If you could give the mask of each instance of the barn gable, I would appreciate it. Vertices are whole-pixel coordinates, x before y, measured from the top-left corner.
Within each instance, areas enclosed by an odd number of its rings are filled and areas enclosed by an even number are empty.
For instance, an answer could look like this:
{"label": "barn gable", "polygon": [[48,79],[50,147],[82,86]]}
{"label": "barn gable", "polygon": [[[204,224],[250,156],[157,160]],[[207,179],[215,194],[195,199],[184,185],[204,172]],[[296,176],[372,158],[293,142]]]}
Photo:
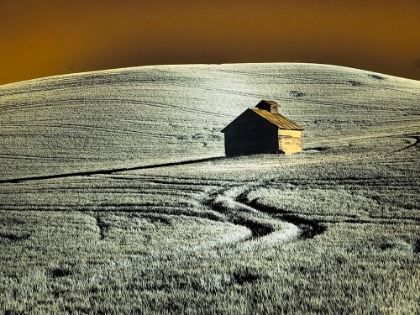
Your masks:
{"label": "barn gable", "polygon": [[278,149],[278,135],[277,137],[278,128],[259,115],[256,115],[251,109],[247,109],[230,124],[223,129],[225,141],[225,151],[227,156],[232,156],[261,153],[275,153]]}
{"label": "barn gable", "polygon": [[[239,124],[243,124],[242,125],[246,122],[251,122],[248,120],[252,119],[248,116],[254,116],[254,114],[253,109],[249,108],[248,108],[223,129],[222,128],[221,132],[224,133],[230,129],[235,127]],[[259,118],[255,117],[252,118],[259,120],[258,122],[262,124],[264,124],[268,122],[263,116],[259,115],[257,116],[261,116]],[[248,125],[247,128],[251,127],[253,125]]]}

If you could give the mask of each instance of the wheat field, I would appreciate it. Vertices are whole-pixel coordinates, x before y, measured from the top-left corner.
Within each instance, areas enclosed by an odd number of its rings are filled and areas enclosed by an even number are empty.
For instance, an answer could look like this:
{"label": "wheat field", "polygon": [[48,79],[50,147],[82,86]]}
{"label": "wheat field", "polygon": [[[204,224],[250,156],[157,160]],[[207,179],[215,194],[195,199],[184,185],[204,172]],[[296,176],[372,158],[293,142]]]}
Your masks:
{"label": "wheat field", "polygon": [[[129,68],[45,78],[0,86],[0,310],[6,314],[368,314],[420,314],[420,168],[419,159],[420,119],[420,82],[367,71],[330,65],[278,63],[258,64],[164,66]],[[222,129],[247,108],[266,98],[277,100],[282,106],[280,112],[304,127],[303,152],[291,155],[259,155],[225,158]]]}

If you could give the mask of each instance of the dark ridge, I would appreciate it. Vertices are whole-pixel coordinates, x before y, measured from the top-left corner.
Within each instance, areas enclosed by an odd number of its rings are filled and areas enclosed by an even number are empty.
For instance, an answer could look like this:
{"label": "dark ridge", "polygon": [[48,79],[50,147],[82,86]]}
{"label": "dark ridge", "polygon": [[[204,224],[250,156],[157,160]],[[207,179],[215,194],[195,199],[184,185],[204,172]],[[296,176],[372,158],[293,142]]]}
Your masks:
{"label": "dark ridge", "polygon": [[385,80],[386,78],[382,76],[374,74],[367,74],[368,76],[369,77],[376,80]]}
{"label": "dark ridge", "polygon": [[0,238],[5,238],[11,241],[23,241],[31,237],[31,233],[27,232],[20,232],[16,233],[10,232],[8,233],[0,233]]}
{"label": "dark ridge", "polygon": [[414,245],[413,247],[413,251],[416,255],[417,254],[420,252],[420,240],[417,240]]}
{"label": "dark ridge", "polygon": [[235,224],[244,226],[250,229],[252,233],[252,238],[261,237],[268,235],[274,231],[273,227],[271,225],[257,222],[252,220],[248,220],[243,218],[235,218],[235,219],[231,221],[231,222]]}
{"label": "dark ridge", "polygon": [[320,152],[324,151],[328,149],[327,147],[315,147],[311,148],[304,148],[303,151],[316,151]]}
{"label": "dark ridge", "polygon": [[299,237],[301,239],[307,239],[315,237],[317,235],[324,233],[327,229],[325,225],[321,224],[321,221],[315,220],[310,220],[291,213],[287,211],[278,209],[265,205],[258,203],[258,197],[250,202],[247,201],[247,193],[245,192],[237,197],[237,201],[243,203],[260,211],[268,214],[275,215],[283,220],[293,224],[299,227],[302,231]]}
{"label": "dark ridge", "polygon": [[29,181],[43,180],[63,178],[82,176],[103,175],[108,175],[121,172],[155,168],[177,166],[197,163],[213,161],[219,160],[225,157],[220,157],[215,157],[183,161],[158,164],[142,166],[125,168],[119,168],[103,170],[87,171],[83,171],[70,173],[56,174],[36,176],[32,176],[5,180],[0,180],[0,184],[13,183],[19,183]]}
{"label": "dark ridge", "polygon": [[210,196],[210,198],[203,200],[202,203],[205,207],[206,206],[215,211],[223,213],[226,211],[226,208],[221,204],[217,202],[215,202],[213,198],[211,198],[215,196]]}
{"label": "dark ridge", "polygon": [[99,239],[102,240],[105,238],[106,234],[108,231],[110,227],[108,223],[107,223],[98,215],[96,218],[96,222],[98,227],[100,231],[99,232]]}
{"label": "dark ridge", "polygon": [[[261,223],[241,217],[236,217],[229,219],[229,222],[238,225],[244,226],[251,230],[252,234],[251,238],[261,237],[265,236],[273,232],[274,230],[272,226],[268,224]],[[209,198],[202,201],[202,204],[217,212],[222,213],[226,213],[226,209],[224,205],[214,201],[214,198],[221,192],[214,192]]]}
{"label": "dark ridge", "polygon": [[147,219],[154,223],[157,222],[165,225],[170,226],[172,223],[170,219],[163,216],[156,215],[154,212],[149,212],[151,213],[142,213],[142,217]]}
{"label": "dark ridge", "polygon": [[232,277],[233,282],[242,285],[249,283],[255,282],[263,278],[261,274],[257,271],[247,267],[240,270],[233,272]]}
{"label": "dark ridge", "polygon": [[415,142],[414,143],[402,148],[395,151],[393,152],[399,152],[407,149],[411,147],[417,147],[420,143],[420,135],[408,135],[410,136],[405,136],[405,138],[408,138],[415,139]]}
{"label": "dark ridge", "polygon": [[[289,212],[285,210],[279,209],[258,203],[258,197],[250,202],[246,202],[246,192],[240,195],[241,202],[250,206],[258,210],[272,215],[297,226],[303,231],[300,236],[300,239],[306,239],[315,237],[317,235],[324,233],[327,229],[326,223],[340,223],[363,224],[390,224],[392,225],[402,221],[399,220],[405,220],[412,224],[417,224],[420,220],[413,218],[403,218],[373,217],[366,219],[353,218],[349,217],[346,219],[333,220],[323,219],[309,219],[305,218],[300,215]],[[417,246],[420,251],[420,240],[414,247]]]}
{"label": "dark ridge", "polygon": [[290,91],[289,94],[290,96],[295,97],[301,97],[305,95],[303,92],[297,91]]}
{"label": "dark ridge", "polygon": [[296,225],[302,230],[302,232],[299,237],[301,239],[310,239],[320,234],[324,233],[327,229],[326,225],[321,224],[321,221],[315,220],[310,220],[297,216],[299,215],[287,214],[283,214],[285,215],[280,215],[279,217],[286,221]]}
{"label": "dark ridge", "polygon": [[353,86],[362,86],[363,84],[361,82],[352,80],[347,81]]}
{"label": "dark ridge", "polygon": [[70,269],[66,268],[55,268],[49,271],[50,278],[59,278],[71,275],[72,273]]}
{"label": "dark ridge", "polygon": [[389,242],[385,242],[381,244],[380,243],[379,249],[383,251],[393,250],[406,251],[404,252],[416,253],[416,251],[414,247],[410,244],[400,241],[401,242],[390,241]]}

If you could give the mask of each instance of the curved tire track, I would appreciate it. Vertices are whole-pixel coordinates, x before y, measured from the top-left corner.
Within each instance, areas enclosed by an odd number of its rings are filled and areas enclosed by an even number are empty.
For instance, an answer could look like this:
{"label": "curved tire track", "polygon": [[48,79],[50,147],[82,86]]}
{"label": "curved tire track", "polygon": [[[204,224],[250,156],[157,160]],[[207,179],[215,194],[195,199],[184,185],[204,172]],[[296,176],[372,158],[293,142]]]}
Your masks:
{"label": "curved tire track", "polygon": [[237,245],[241,249],[246,250],[266,247],[281,244],[295,240],[299,238],[304,239],[311,238],[324,232],[326,228],[318,222],[305,219],[293,214],[284,212],[277,211],[258,205],[255,201],[247,202],[246,196],[252,189],[252,187],[245,189],[236,186],[228,188],[219,189],[209,195],[207,199],[203,200],[203,205],[209,207],[214,211],[221,212],[227,217],[229,222],[247,227],[252,233],[252,237]]}

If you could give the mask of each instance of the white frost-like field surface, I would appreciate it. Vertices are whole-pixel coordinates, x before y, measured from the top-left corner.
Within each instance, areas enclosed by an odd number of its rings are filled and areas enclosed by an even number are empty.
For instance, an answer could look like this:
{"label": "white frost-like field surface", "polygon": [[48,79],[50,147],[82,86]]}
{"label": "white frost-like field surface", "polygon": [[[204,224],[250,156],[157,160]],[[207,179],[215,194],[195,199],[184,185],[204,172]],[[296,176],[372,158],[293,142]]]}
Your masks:
{"label": "white frost-like field surface", "polygon": [[261,99],[274,99],[283,105],[280,112],[305,127],[304,144],[306,148],[323,145],[335,145],[365,137],[373,137],[409,133],[416,129],[420,123],[420,82],[342,67],[321,65],[280,63],[271,64],[168,66],[131,68],[47,78],[0,86],[0,178],[4,179],[92,170],[145,165],[223,155],[223,136],[219,131],[247,108],[255,106]]}
{"label": "white frost-like field surface", "polygon": [[[420,82],[367,71],[328,65],[286,63],[267,64],[197,65],[139,67],[50,77],[0,86],[0,310],[7,314],[33,313],[70,314],[174,313],[227,314],[300,314],[419,313],[420,283]],[[255,106],[261,99],[273,99],[281,104],[280,112],[303,127],[303,152],[291,155],[260,155],[225,158],[222,129],[247,108]]]}

